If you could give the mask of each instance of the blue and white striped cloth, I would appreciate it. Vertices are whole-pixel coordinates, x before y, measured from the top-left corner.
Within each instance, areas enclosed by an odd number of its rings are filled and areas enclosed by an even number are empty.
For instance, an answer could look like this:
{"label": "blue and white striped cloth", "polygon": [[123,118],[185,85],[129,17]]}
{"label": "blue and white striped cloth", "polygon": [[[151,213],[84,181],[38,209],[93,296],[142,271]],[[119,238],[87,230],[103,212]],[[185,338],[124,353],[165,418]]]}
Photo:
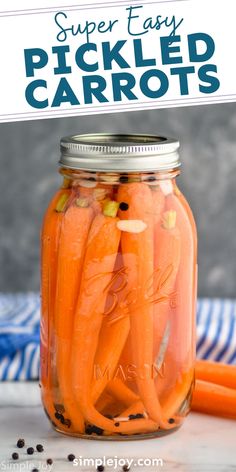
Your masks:
{"label": "blue and white striped cloth", "polygon": [[34,293],[21,293],[19,294],[0,294],[0,380],[30,380],[37,379],[39,375],[39,331],[40,309],[40,302],[39,295]]}
{"label": "blue and white striped cloth", "polygon": [[[39,336],[40,302],[39,295],[34,293],[20,294],[0,294],[0,380],[32,380],[38,378],[39,368]],[[197,356],[200,358],[220,361],[231,364],[236,364],[236,300],[220,299],[209,299],[205,298],[198,301],[197,314]]]}

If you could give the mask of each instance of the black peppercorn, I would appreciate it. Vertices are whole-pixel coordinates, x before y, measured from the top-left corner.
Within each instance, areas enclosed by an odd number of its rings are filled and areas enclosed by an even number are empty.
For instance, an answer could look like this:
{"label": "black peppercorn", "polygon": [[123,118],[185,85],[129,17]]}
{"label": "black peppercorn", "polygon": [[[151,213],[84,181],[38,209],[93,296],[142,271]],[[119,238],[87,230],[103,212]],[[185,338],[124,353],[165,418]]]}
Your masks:
{"label": "black peppercorn", "polygon": [[48,458],[46,462],[47,462],[48,465],[52,465],[53,464],[53,460],[50,458]]}
{"label": "black peppercorn", "polygon": [[104,430],[103,429],[98,427],[94,425],[87,425],[85,431],[85,433],[89,435],[93,434],[93,433],[98,435],[100,436],[102,435]]}
{"label": "black peppercorn", "polygon": [[121,175],[119,179],[120,183],[126,183],[130,180],[129,179],[128,175],[124,175],[126,174],[122,175]]}
{"label": "black peppercorn", "polygon": [[140,413],[136,413],[138,414],[133,414],[129,415],[129,420],[132,420],[144,418],[144,415]]}
{"label": "black peppercorn", "polygon": [[65,420],[64,419],[64,416],[60,413],[56,411],[55,414],[55,418],[61,421]]}
{"label": "black peppercorn", "polygon": [[120,210],[125,211],[127,211],[129,207],[128,203],[124,202],[121,202],[119,206]]}
{"label": "black peppercorn", "polygon": [[34,448],[33,447],[29,447],[28,449],[27,447],[27,454],[30,455],[34,454]]}
{"label": "black peppercorn", "polygon": [[32,468],[32,472],[39,472],[38,469],[34,468],[33,470]]}
{"label": "black peppercorn", "polygon": [[136,415],[134,414],[130,414],[129,416],[129,420],[134,420],[136,417]]}
{"label": "black peppercorn", "polygon": [[37,444],[36,446],[36,450],[39,452],[43,452],[44,450],[43,446],[41,444]]}
{"label": "black peppercorn", "polygon": [[18,438],[17,445],[18,448],[23,448],[25,445],[25,440],[21,438],[19,440]]}
{"label": "black peppercorn", "polygon": [[156,177],[154,176],[150,176],[146,179],[148,182],[152,182],[156,180]]}
{"label": "black peppercorn", "polygon": [[176,423],[175,422],[174,418],[169,418],[168,423],[169,421],[169,425],[170,424]]}
{"label": "black peppercorn", "polygon": [[126,472],[128,472],[130,469],[128,465],[126,463],[123,467],[123,471]]}
{"label": "black peppercorn", "polygon": [[118,423],[117,421],[114,425],[117,427],[121,426],[120,425],[119,421]]}
{"label": "black peppercorn", "polygon": [[69,460],[67,461],[73,462],[75,458],[75,455],[73,454],[69,454],[67,458]]}
{"label": "black peppercorn", "polygon": [[105,469],[106,468],[102,465],[98,465],[100,466],[97,466],[97,471],[99,472],[103,472]]}
{"label": "black peppercorn", "polygon": [[12,459],[14,460],[18,460],[19,458],[19,454],[17,452],[13,452],[15,453],[12,453]]}

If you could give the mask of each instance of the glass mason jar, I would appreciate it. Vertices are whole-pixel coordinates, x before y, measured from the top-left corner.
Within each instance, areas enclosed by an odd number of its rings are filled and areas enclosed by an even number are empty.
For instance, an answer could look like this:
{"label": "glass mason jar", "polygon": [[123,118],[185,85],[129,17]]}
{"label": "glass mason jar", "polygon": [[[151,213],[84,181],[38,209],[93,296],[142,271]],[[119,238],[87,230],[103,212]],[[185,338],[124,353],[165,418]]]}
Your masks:
{"label": "glass mason jar", "polygon": [[57,431],[80,437],[100,439],[133,439],[160,436],[175,430],[180,426],[189,410],[194,379],[196,287],[196,233],[194,220],[190,208],[176,184],[176,177],[179,173],[178,140],[148,135],[126,135],[98,134],[67,137],[61,140],[60,172],[63,178],[63,183],[52,199],[44,218],[42,232],[42,263],[41,376],[42,398],[46,414]]}

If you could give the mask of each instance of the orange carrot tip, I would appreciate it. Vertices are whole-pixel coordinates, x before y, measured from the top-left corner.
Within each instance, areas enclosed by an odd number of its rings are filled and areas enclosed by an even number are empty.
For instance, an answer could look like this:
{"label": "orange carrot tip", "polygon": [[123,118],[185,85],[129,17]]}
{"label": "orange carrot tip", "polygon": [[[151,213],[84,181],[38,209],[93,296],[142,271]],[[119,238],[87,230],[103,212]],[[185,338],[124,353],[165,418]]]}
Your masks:
{"label": "orange carrot tip", "polygon": [[162,225],[164,228],[169,230],[175,228],[176,224],[176,211],[171,210],[169,211],[164,212],[162,221]]}
{"label": "orange carrot tip", "polygon": [[81,208],[87,208],[89,206],[89,202],[88,198],[84,197],[78,197],[80,198],[76,199],[76,205]]}
{"label": "orange carrot tip", "polygon": [[142,220],[121,220],[117,222],[117,226],[119,230],[130,233],[137,233],[137,234],[142,232],[147,228],[147,224]]}
{"label": "orange carrot tip", "polygon": [[60,213],[61,212],[63,212],[65,210],[67,201],[68,201],[69,196],[66,192],[65,194],[63,193],[60,197],[56,205],[56,206],[55,210]]}
{"label": "orange carrot tip", "polygon": [[108,200],[103,206],[103,212],[104,216],[107,216],[115,218],[117,215],[117,214],[119,207],[119,203],[115,201]]}

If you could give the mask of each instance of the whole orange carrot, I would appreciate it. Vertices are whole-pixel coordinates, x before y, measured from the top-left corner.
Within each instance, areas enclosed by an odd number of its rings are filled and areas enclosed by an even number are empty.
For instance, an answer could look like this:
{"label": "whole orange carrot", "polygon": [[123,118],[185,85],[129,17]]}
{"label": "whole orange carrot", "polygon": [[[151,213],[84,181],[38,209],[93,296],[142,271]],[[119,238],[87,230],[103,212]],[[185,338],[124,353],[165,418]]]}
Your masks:
{"label": "whole orange carrot", "polygon": [[42,396],[45,408],[52,420],[59,426],[60,424],[54,416],[55,411],[53,394],[52,375],[52,364],[49,347],[53,342],[54,321],[55,315],[54,309],[56,286],[57,262],[57,256],[61,224],[64,216],[64,212],[71,190],[62,188],[58,190],[50,203],[45,215],[42,226],[41,249],[41,257],[42,261],[41,266],[41,315],[40,338],[41,377],[42,389]]}
{"label": "whole orange carrot", "polygon": [[[131,183],[131,184],[120,186],[118,193],[118,201],[127,203],[128,207],[125,216],[122,211],[118,213],[122,219],[123,229],[121,239],[122,252],[125,265],[128,271],[128,283],[132,294],[133,292],[133,306],[130,306],[131,338],[133,357],[133,362],[136,366],[138,371],[142,371],[145,365],[150,369],[153,363],[153,306],[148,297],[148,290],[152,292],[153,282],[153,261],[154,257],[153,248],[153,203],[151,190],[146,184],[140,183]],[[154,380],[149,373],[145,377],[138,375],[137,380],[137,384],[141,399],[151,419],[164,428],[169,428],[168,420],[164,418],[157,395]],[[145,206],[142,205],[145,200]]]}
{"label": "whole orange carrot", "polygon": [[55,327],[55,331],[57,338],[57,369],[59,384],[65,410],[69,416],[75,429],[81,433],[83,430],[83,419],[81,414],[73,397],[72,385],[68,375],[68,365],[70,361],[70,352],[71,338],[73,330],[74,311],[78,295],[83,266],[83,262],[88,234],[94,214],[93,210],[89,205],[87,198],[75,198],[74,202],[72,202],[66,212],[62,223],[57,268],[57,281],[55,310],[56,316]]}
{"label": "whole orange carrot", "polygon": [[192,405],[193,410],[213,415],[231,418],[232,419],[236,419],[236,390],[202,380],[197,380],[193,394]]}
{"label": "whole orange carrot", "polygon": [[128,335],[130,327],[129,317],[125,316],[110,324],[109,319],[106,319],[102,326],[99,338],[99,344],[95,359],[95,367],[98,371],[98,375],[95,379],[92,386],[92,394],[93,402],[95,403],[108,383],[114,376],[120,356]]}
{"label": "whole orange carrot", "polygon": [[125,270],[121,254],[118,254],[114,270],[114,273],[110,285],[107,300],[107,304],[105,308],[104,318],[99,337],[98,347],[96,353],[94,366],[95,368],[95,376],[92,388],[92,396],[94,403],[105,388],[109,381],[114,377],[120,357],[129,333],[130,327],[129,313],[126,309],[125,301],[126,293],[126,287],[127,283]]}
{"label": "whole orange carrot", "polygon": [[236,390],[236,365],[229,365],[222,363],[210,361],[202,360],[197,360],[195,368],[195,372],[197,380],[203,380],[221,385],[227,387],[232,388]]}
{"label": "whole orange carrot", "polygon": [[72,374],[71,372],[75,395],[80,409],[87,421],[107,431],[127,434],[158,429],[158,425],[150,420],[140,419],[123,423],[116,422],[105,417],[99,413],[93,405],[91,393],[91,387],[94,359],[103,316],[103,312],[107,295],[107,290],[115,264],[120,238],[120,231],[117,226],[118,220],[115,215],[117,210],[117,206],[116,202],[110,202],[104,210],[105,214],[97,215],[91,227],[84,264],[84,268],[78,303],[75,314],[74,333],[72,345],[72,357],[74,360]]}
{"label": "whole orange carrot", "polygon": [[196,267],[196,241],[195,228],[193,228],[188,214],[184,205],[175,194],[171,194],[166,197],[166,207],[170,210],[176,211],[177,219],[177,224],[180,232],[181,244],[183,248],[181,255],[178,274],[177,276],[175,289],[176,293],[176,307],[174,316],[171,317],[175,332],[175,345],[173,348],[176,353],[176,359],[183,367],[185,372],[192,368],[195,357],[195,322],[194,324],[195,317],[197,276]]}
{"label": "whole orange carrot", "polygon": [[48,368],[45,354],[50,344],[49,339],[49,331],[51,331],[51,324],[54,313],[54,306],[56,286],[57,262],[57,257],[58,245],[61,227],[61,223],[64,215],[63,211],[70,194],[70,190],[59,189],[51,201],[45,214],[42,226],[41,235],[41,371],[44,381]]}
{"label": "whole orange carrot", "polygon": [[176,213],[174,210],[163,212],[162,218],[155,232],[154,275],[154,293],[153,300],[155,304],[154,321],[154,363],[157,359],[156,358],[160,348],[163,338],[170,312],[170,301],[174,291],[176,278],[179,269],[181,250],[181,241],[180,234],[176,218]]}
{"label": "whole orange carrot", "polygon": [[120,232],[117,227],[118,220],[116,216],[118,206],[109,201],[109,205],[104,210],[105,214],[98,214],[95,218],[91,227],[88,240],[83,268],[83,273],[75,315],[72,348],[73,369],[72,380],[76,397],[82,411],[86,413],[88,404],[91,397],[91,385],[93,373],[93,367],[100,329],[102,324],[109,283],[110,283],[117,255],[120,238]]}

